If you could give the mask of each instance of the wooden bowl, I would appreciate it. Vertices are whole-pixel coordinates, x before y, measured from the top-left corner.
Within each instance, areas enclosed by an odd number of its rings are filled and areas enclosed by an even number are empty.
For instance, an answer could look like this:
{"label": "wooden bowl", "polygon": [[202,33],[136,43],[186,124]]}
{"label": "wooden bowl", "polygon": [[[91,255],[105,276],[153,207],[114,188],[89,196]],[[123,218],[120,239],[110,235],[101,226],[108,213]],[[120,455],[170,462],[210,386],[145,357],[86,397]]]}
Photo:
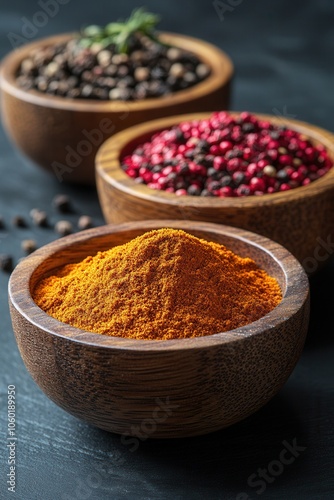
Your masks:
{"label": "wooden bowl", "polygon": [[[98,152],[96,163],[97,186],[101,205],[105,219],[109,223],[114,223],[150,219],[182,219],[204,221],[226,224],[261,234],[285,246],[303,265],[310,274],[320,267],[334,253],[331,243],[334,236],[334,168],[323,177],[306,186],[279,193],[235,198],[224,198],[185,196],[178,196],[172,193],[152,189],[142,184],[138,184],[121,169],[120,158],[144,140],[148,139],[154,132],[170,127],[184,120],[201,119],[209,117],[207,112],[182,116],[170,117],[135,126],[114,136],[105,142]],[[327,131],[309,124],[295,120],[288,120],[266,115],[256,115],[274,123],[283,124],[308,136],[316,143],[321,143],[326,147],[334,161],[334,135]]]}
{"label": "wooden bowl", "polygon": [[95,154],[103,141],[115,132],[144,121],[182,113],[213,110],[219,107],[224,108],[229,106],[230,86],[234,66],[228,56],[216,47],[206,42],[187,36],[169,33],[162,33],[159,38],[165,43],[188,50],[195,54],[211,68],[211,75],[204,81],[187,90],[183,90],[162,98],[151,98],[133,102],[72,99],[45,94],[34,90],[24,90],[17,85],[15,77],[21,62],[33,50],[69,40],[73,35],[59,35],[28,44],[12,52],[3,60],[0,78],[2,93],[2,120],[9,136],[20,150],[40,166],[57,176],[58,179],[75,183],[90,184],[95,183],[94,166]]}
{"label": "wooden bowl", "polygon": [[[183,437],[208,433],[233,424],[253,413],[273,397],[286,381],[300,356],[306,334],[309,314],[309,292],[307,276],[297,260],[283,247],[261,236],[238,229],[214,224],[186,221],[147,221],[100,227],[63,238],[41,248],[25,259],[16,267],[10,279],[9,290],[10,311],[17,343],[22,357],[30,374],[50,399],[70,413],[100,428],[127,436],[128,435],[161,438]],[[198,237],[224,244],[239,255],[251,257],[264,269],[278,280],[283,294],[282,302],[268,314],[255,322],[232,331],[188,339],[161,341],[136,340],[89,333],[60,322],[46,314],[33,301],[31,292],[42,277],[65,264],[75,262],[95,253],[126,242],[147,231],[163,227],[181,228]]]}

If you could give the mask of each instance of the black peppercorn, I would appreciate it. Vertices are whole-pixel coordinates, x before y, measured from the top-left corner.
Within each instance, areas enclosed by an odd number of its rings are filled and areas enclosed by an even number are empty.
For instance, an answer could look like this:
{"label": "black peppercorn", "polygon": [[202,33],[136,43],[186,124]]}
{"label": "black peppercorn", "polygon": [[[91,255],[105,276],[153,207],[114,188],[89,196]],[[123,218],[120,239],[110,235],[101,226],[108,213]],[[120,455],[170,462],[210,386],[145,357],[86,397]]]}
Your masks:
{"label": "black peppercorn", "polygon": [[71,205],[70,198],[66,195],[63,194],[59,194],[54,197],[53,202],[54,207],[60,212],[63,213],[70,213],[71,211]]}
{"label": "black peppercorn", "polygon": [[0,254],[0,269],[6,272],[11,272],[13,269],[13,260],[11,256],[7,254]]}
{"label": "black peppercorn", "polygon": [[86,215],[83,215],[79,218],[78,223],[78,227],[80,230],[84,230],[92,227],[93,225],[93,221],[91,217]]}
{"label": "black peppercorn", "polygon": [[59,235],[64,236],[71,234],[73,231],[73,227],[71,223],[71,222],[64,220],[60,220],[62,221],[58,221],[55,226],[55,230]]}
{"label": "black peppercorn", "polygon": [[14,216],[12,220],[12,224],[17,227],[21,227],[23,228],[27,227],[27,225],[26,221],[22,216],[18,215],[16,216]]}
{"label": "black peppercorn", "polygon": [[37,246],[36,241],[32,239],[27,239],[22,241],[21,246],[22,249],[27,255],[31,253],[36,250]]}
{"label": "black peppercorn", "polygon": [[30,215],[35,225],[43,227],[46,227],[47,225],[47,215],[45,211],[42,211],[36,208],[30,211]]}

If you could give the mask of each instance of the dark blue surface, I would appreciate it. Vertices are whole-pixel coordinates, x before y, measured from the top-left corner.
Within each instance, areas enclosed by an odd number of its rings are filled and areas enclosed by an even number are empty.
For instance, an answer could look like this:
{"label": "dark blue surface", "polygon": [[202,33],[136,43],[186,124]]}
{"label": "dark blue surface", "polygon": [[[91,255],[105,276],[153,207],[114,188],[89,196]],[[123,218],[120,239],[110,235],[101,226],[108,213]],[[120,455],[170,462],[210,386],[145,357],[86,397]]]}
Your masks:
{"label": "dark blue surface", "polygon": [[[268,405],[250,418],[228,429],[208,436],[176,441],[145,441],[133,452],[121,442],[121,438],[91,427],[70,416],[49,401],[31,379],[22,362],[14,340],[7,304],[7,277],[0,273],[0,392],[1,452],[0,499],[13,498],[6,488],[7,460],[6,435],[7,423],[6,396],[8,383],[16,385],[17,405],[17,479],[16,498],[20,500],[97,499],[199,500],[205,498],[216,500],[257,499],[289,500],[308,499],[325,500],[334,498],[333,459],[334,375],[333,370],[334,348],[333,308],[334,298],[334,268],[332,264],[312,280],[312,317],[308,340],[300,361],[286,385]],[[205,1],[171,0],[167,2],[144,2],[149,9],[160,12],[163,18],[161,29],[190,34],[211,41],[227,51],[236,65],[232,108],[279,114],[288,114],[334,131],[334,64],[334,3],[329,0],[271,2],[260,0],[256,2],[232,0],[213,3]],[[76,213],[71,216],[74,223],[80,213],[90,213],[98,225],[103,222],[94,190],[64,186],[38,170],[16,152],[1,128],[0,133],[0,212],[5,218],[6,228],[0,231],[0,253],[7,252],[21,258],[20,240],[32,236],[42,245],[55,237],[54,232],[36,228],[18,229],[10,225],[11,216],[18,214],[24,215],[36,206],[49,212],[52,221],[62,218],[50,207],[51,198],[60,191],[72,195]],[[132,1],[113,2],[100,0],[92,2],[69,0],[66,5],[59,5],[59,12],[34,34],[34,38],[75,30],[85,24],[106,22],[120,16],[126,17],[136,4]],[[8,33],[23,36],[27,18],[30,22],[41,8],[37,1],[2,0],[0,8],[1,57],[11,50]],[[280,466],[277,460],[284,455],[283,449],[295,443],[300,450],[286,455],[291,463]],[[269,480],[258,479],[259,469],[270,469]],[[224,19],[220,20],[214,5],[222,5]]]}

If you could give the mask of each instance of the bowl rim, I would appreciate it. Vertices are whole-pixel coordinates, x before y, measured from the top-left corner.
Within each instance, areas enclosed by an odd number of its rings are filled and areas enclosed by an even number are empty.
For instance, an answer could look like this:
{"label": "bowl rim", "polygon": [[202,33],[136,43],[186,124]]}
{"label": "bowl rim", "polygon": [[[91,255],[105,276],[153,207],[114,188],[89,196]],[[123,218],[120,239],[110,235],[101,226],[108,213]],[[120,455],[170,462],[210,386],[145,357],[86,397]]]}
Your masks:
{"label": "bowl rim", "polygon": [[[119,161],[123,150],[131,143],[140,142],[140,138],[170,127],[181,122],[208,118],[213,113],[207,112],[203,112],[171,116],[148,121],[142,124],[134,125],[113,135],[104,142],[98,150],[95,160],[96,177],[101,177],[106,183],[127,194],[148,201],[181,207],[210,208],[226,207],[233,208],[245,208],[255,206],[275,205],[284,204],[290,201],[302,200],[306,197],[317,196],[321,193],[334,188],[334,166],[323,176],[307,185],[298,187],[287,191],[257,196],[231,197],[221,198],[216,197],[180,196],[164,191],[154,190],[143,184],[138,184],[122,170]],[[299,120],[254,112],[250,113],[261,119],[270,121],[275,124],[283,125],[293,129],[324,145],[329,152],[334,162],[334,134],[324,129]],[[228,111],[230,115],[239,116],[241,112],[237,111]],[[99,192],[99,182],[97,188]]]}
{"label": "bowl rim", "polygon": [[[261,235],[240,229],[214,223],[174,220],[146,220],[119,224],[110,224],[72,234],[54,241],[40,248],[24,259],[17,265],[9,279],[8,289],[9,301],[12,307],[31,324],[52,336],[64,339],[95,348],[104,348],[138,352],[150,350],[156,352],[208,349],[218,345],[235,343],[255,335],[260,335],[288,320],[296,314],[305,305],[309,297],[309,284],[307,276],[301,265],[291,253],[279,244]],[[279,265],[284,275],[286,283],[286,289],[281,302],[271,311],[256,321],[231,331],[218,333],[206,336],[183,339],[165,340],[139,340],[120,337],[113,337],[90,332],[63,323],[49,315],[36,305],[30,293],[30,284],[32,276],[39,266],[53,255],[75,245],[110,234],[125,232],[138,229],[144,232],[164,227],[170,227],[178,229],[183,229],[187,221],[185,231],[208,231],[233,238],[260,249],[264,252]]]}
{"label": "bowl rim", "polygon": [[208,42],[191,36],[163,31],[158,33],[163,42],[182,47],[194,53],[210,66],[211,74],[202,81],[190,88],[178,91],[165,97],[150,98],[133,101],[104,101],[96,99],[77,99],[51,95],[35,90],[25,90],[19,87],[15,79],[15,74],[21,61],[33,50],[39,47],[44,47],[71,39],[76,33],[65,33],[47,37],[26,44],[12,51],[2,60],[0,70],[0,86],[2,90],[19,99],[35,105],[46,106],[52,108],[82,112],[133,112],[156,108],[157,106],[164,108],[205,97],[208,93],[216,91],[222,86],[227,85],[234,73],[234,67],[231,59],[223,50]]}

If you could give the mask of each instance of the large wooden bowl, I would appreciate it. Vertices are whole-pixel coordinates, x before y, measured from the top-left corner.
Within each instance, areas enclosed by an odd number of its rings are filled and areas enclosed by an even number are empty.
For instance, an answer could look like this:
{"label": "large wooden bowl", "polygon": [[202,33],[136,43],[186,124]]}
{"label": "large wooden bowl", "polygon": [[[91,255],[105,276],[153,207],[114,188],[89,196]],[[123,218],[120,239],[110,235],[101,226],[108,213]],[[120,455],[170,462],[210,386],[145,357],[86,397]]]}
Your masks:
{"label": "large wooden bowl", "polygon": [[[17,343],[27,369],[46,395],[68,412],[100,428],[120,434],[161,438],[181,437],[203,434],[226,427],[252,414],[277,393],[291,373],[301,353],[308,325],[309,309],[309,292],[307,276],[297,260],[285,249],[264,237],[238,229],[206,223],[181,221],[146,221],[100,227],[60,239],[38,250],[19,264],[10,278],[9,289],[10,310]],[[196,236],[224,244],[241,256],[248,256],[279,281],[283,295],[282,302],[272,311],[257,321],[233,331],[189,339],[161,341],[135,340],[89,333],[62,323],[49,316],[34,303],[31,295],[35,285],[44,275],[65,264],[75,262],[95,253],[126,242],[149,230],[166,227],[183,229]]]}
{"label": "large wooden bowl", "polygon": [[[334,169],[328,172],[325,176],[306,186],[279,193],[235,198],[224,198],[185,196],[178,196],[172,193],[152,189],[142,184],[135,183],[133,179],[126,175],[120,165],[120,158],[132,150],[135,145],[150,137],[154,132],[179,123],[184,120],[200,119],[208,117],[207,113],[170,117],[135,126],[114,136],[105,142],[98,152],[96,163],[97,186],[101,205],[107,223],[115,223],[156,218],[163,219],[171,218],[204,221],[226,224],[261,234],[283,245],[301,262],[308,273],[313,273],[333,255],[334,227]],[[266,115],[256,115],[281,125],[284,124],[310,137],[314,142],[324,144],[334,161],[334,135],[325,130],[297,120],[289,120]]]}
{"label": "large wooden bowl", "polygon": [[68,34],[51,37],[28,44],[12,52],[3,60],[0,75],[2,94],[2,120],[9,136],[20,150],[36,163],[54,175],[59,179],[75,183],[91,184],[95,182],[94,169],[94,160],[98,147],[115,132],[145,121],[176,114],[212,110],[229,106],[230,84],[233,72],[232,62],[226,54],[211,44],[191,37],[163,32],[160,39],[165,43],[191,51],[211,68],[211,75],[204,81],[187,90],[183,90],[162,98],[152,98],[131,102],[72,99],[45,94],[34,90],[25,91],[17,86],[15,76],[22,60],[34,49],[68,41],[73,35]]}

